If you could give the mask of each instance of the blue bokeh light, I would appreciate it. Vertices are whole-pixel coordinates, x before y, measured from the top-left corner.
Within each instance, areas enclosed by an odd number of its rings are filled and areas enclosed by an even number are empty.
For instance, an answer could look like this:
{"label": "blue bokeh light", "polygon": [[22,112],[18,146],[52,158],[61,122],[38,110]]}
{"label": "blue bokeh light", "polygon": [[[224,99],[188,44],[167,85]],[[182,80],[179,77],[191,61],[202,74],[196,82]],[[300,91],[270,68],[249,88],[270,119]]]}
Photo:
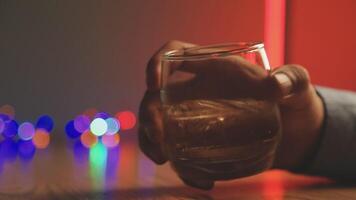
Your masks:
{"label": "blue bokeh light", "polygon": [[0,114],[0,119],[1,119],[5,122],[10,120],[11,119],[7,114],[1,113]]}
{"label": "blue bokeh light", "polygon": [[6,138],[10,138],[14,137],[17,133],[18,128],[18,124],[15,120],[12,120],[5,122],[5,127],[3,132],[3,136]]}
{"label": "blue bokeh light", "polygon": [[49,133],[53,130],[54,126],[54,123],[52,119],[49,115],[43,115],[39,117],[36,124],[36,128],[39,129],[43,129],[47,131]]}
{"label": "blue bokeh light", "polygon": [[66,125],[65,129],[68,137],[73,138],[77,138],[82,134],[76,130],[74,126],[74,121],[72,120],[70,121],[69,121]]}

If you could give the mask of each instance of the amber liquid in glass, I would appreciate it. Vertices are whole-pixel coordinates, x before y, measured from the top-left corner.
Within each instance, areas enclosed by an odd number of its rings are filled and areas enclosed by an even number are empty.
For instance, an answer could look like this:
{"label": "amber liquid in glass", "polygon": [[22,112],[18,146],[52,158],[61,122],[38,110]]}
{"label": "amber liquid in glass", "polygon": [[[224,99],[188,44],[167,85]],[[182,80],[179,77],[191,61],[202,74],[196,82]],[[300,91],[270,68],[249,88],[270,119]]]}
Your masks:
{"label": "amber liquid in glass", "polygon": [[180,173],[184,173],[183,169],[176,166],[183,166],[196,169],[196,175],[206,180],[206,178],[216,180],[231,179],[255,174],[263,171],[271,167],[275,150],[281,136],[281,129],[279,125],[279,113],[275,103],[250,99],[241,99],[237,100],[187,100],[179,103],[171,104],[165,104],[163,108],[164,112],[165,148],[173,167]]}

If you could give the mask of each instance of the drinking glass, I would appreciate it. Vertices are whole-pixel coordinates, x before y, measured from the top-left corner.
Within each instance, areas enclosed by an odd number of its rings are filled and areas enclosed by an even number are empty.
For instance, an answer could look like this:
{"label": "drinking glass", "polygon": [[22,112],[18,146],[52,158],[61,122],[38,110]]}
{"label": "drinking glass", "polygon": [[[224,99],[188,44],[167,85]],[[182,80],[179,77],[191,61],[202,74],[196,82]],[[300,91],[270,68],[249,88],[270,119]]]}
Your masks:
{"label": "drinking glass", "polygon": [[191,177],[196,179],[213,181],[218,180],[224,180],[253,175],[271,167],[276,149],[281,137],[280,116],[277,104],[265,88],[264,81],[269,84],[268,79],[270,71],[269,63],[264,48],[264,44],[259,42],[242,42],[238,43],[203,46],[173,50],[162,55],[161,82],[161,88],[160,93],[163,112],[164,144],[164,149],[173,167],[181,177]]}

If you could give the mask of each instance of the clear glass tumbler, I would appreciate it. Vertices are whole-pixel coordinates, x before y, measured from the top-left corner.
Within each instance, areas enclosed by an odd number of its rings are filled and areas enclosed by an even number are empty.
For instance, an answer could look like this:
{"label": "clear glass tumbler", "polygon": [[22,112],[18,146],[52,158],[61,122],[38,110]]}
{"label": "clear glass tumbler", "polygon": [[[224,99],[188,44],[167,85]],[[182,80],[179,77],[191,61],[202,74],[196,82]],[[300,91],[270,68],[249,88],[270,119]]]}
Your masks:
{"label": "clear glass tumbler", "polygon": [[271,167],[276,149],[281,137],[280,116],[277,104],[268,92],[270,66],[265,52],[263,43],[243,43],[238,43],[204,46],[175,50],[167,52],[163,55],[162,62],[161,91],[161,100],[163,111],[163,118],[165,150],[172,165],[180,176],[204,180],[224,180],[253,175]]}

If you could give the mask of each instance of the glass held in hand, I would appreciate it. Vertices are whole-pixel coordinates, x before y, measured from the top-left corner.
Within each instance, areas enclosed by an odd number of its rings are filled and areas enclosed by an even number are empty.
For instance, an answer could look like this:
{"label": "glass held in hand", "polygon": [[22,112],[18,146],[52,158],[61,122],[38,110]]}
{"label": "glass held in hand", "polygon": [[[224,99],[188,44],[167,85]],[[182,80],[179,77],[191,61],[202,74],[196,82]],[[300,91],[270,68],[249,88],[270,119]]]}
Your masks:
{"label": "glass held in hand", "polygon": [[204,181],[213,182],[217,180],[226,180],[253,175],[261,172],[271,167],[276,149],[281,136],[280,118],[277,103],[273,95],[268,88],[273,86],[273,82],[269,74],[270,68],[263,43],[234,43],[218,45],[201,46],[166,52],[162,57],[161,82],[161,102],[163,110],[164,142],[164,148],[170,162],[180,177],[187,183],[191,185]]}

